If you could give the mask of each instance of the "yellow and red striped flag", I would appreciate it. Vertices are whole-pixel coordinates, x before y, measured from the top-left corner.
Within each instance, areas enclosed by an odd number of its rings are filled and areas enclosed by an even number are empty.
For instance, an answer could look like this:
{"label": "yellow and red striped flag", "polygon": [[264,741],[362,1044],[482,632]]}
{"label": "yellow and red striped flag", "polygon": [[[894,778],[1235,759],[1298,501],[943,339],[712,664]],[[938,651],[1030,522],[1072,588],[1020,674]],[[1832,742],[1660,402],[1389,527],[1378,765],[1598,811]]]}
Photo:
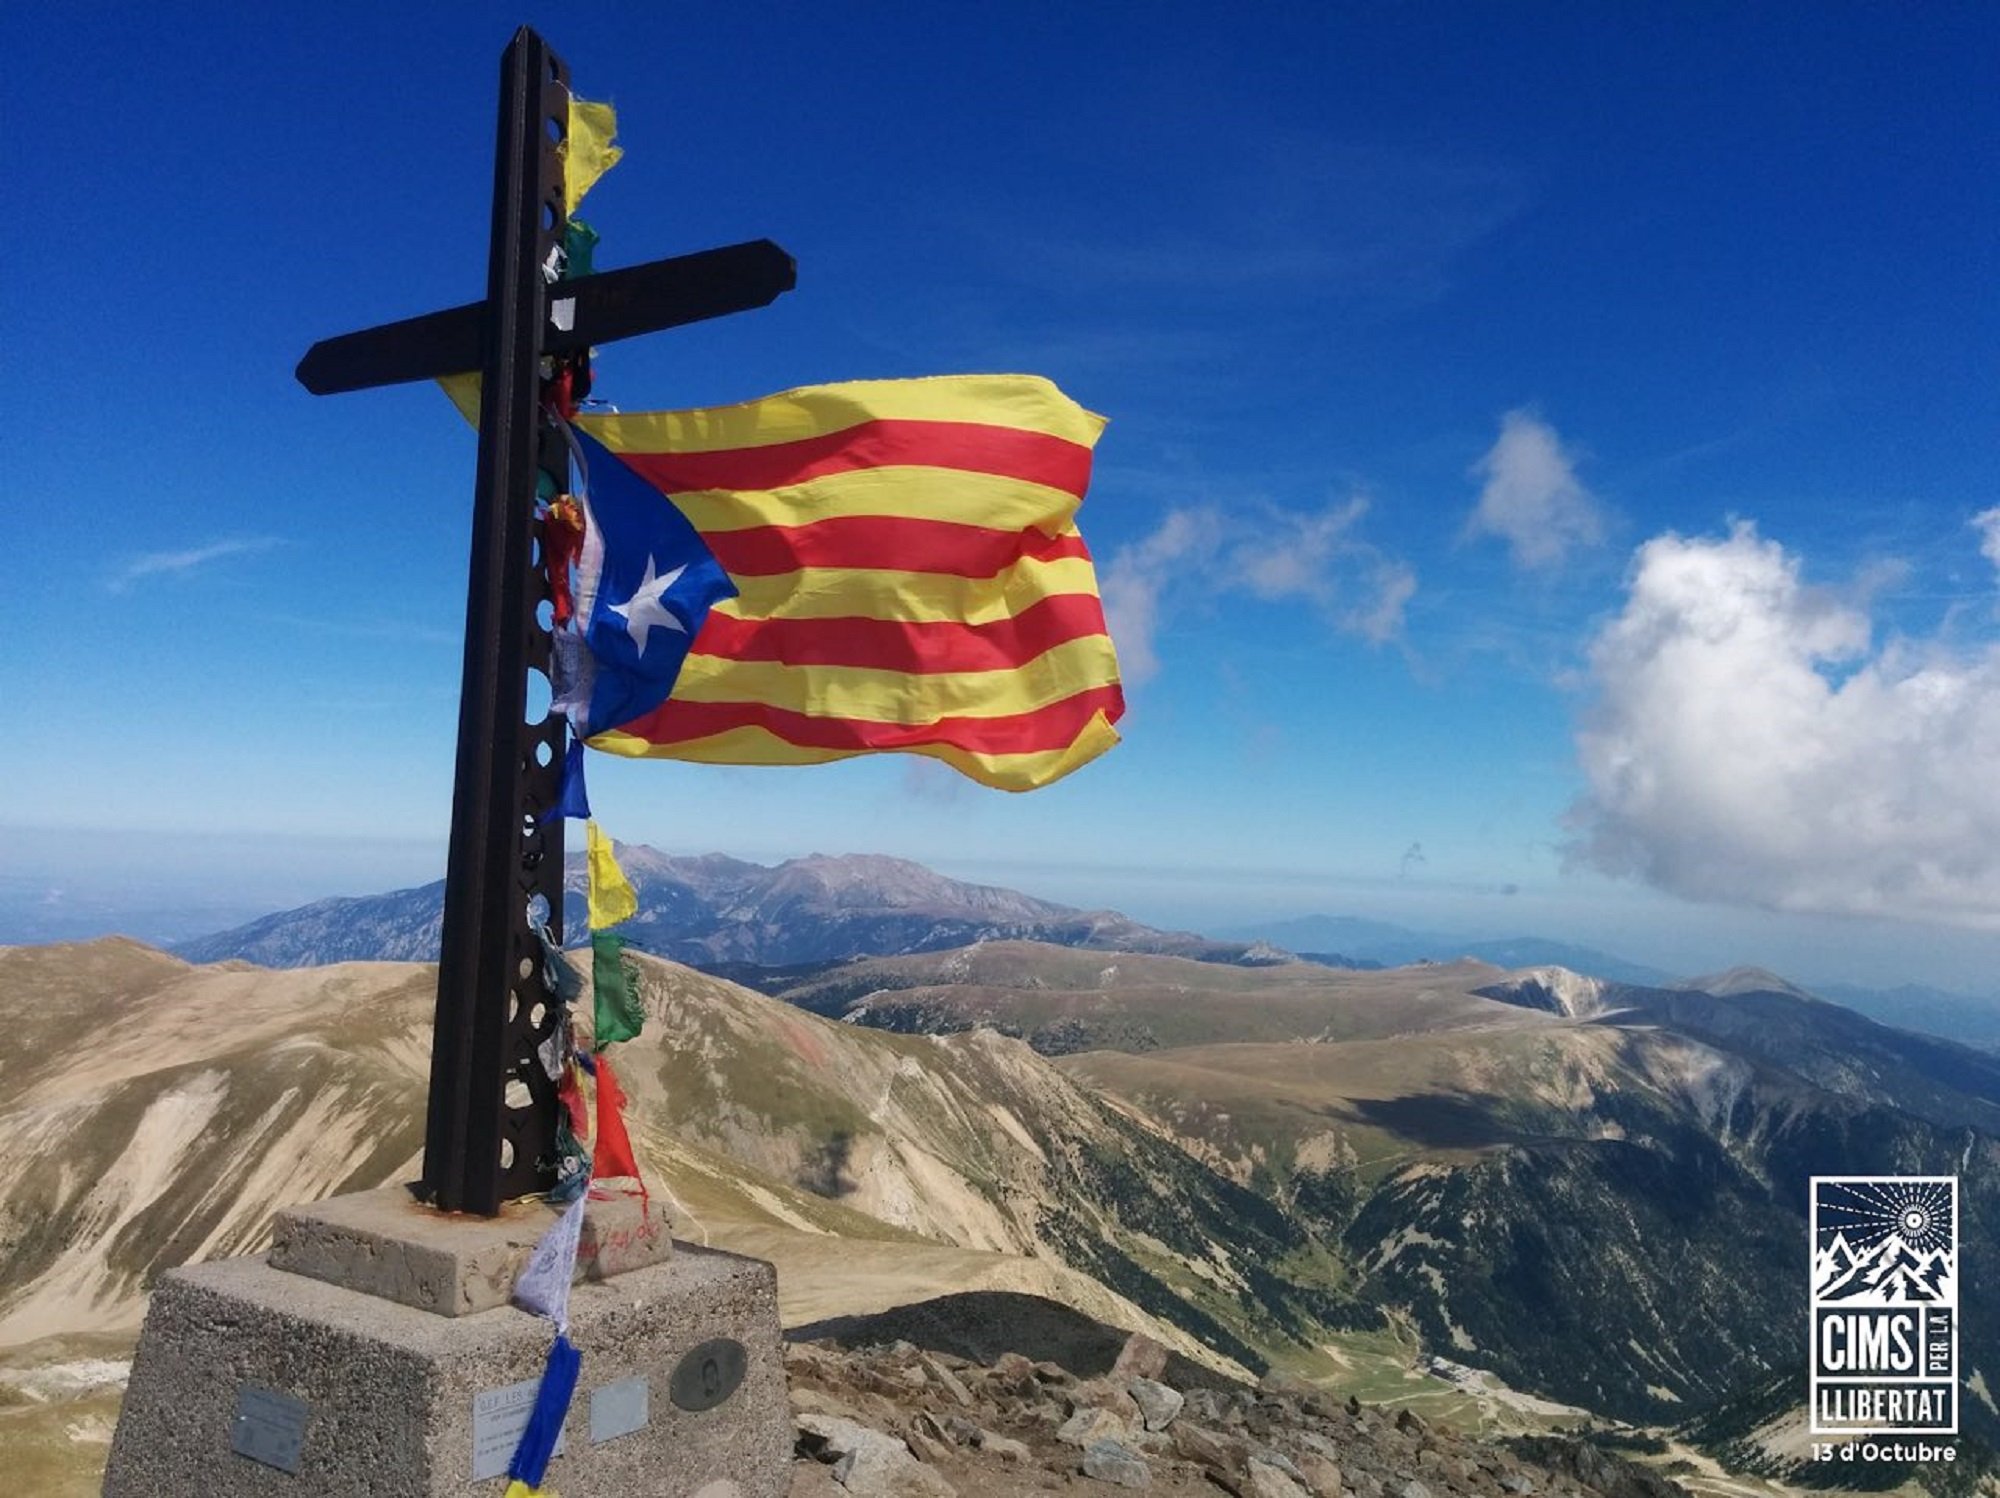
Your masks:
{"label": "yellow and red striped flag", "polygon": [[689,648],[670,698],[653,711],[589,739],[606,752],[725,764],[808,764],[885,750],[934,756],[988,786],[1021,791],[1054,782],[1115,744],[1124,702],[1091,559],[1074,524],[1103,422],[1037,376],[1003,375],[858,382],[810,387],[739,405],[664,413],[580,415],[577,426],[679,507],[728,574],[739,596],[715,603]]}

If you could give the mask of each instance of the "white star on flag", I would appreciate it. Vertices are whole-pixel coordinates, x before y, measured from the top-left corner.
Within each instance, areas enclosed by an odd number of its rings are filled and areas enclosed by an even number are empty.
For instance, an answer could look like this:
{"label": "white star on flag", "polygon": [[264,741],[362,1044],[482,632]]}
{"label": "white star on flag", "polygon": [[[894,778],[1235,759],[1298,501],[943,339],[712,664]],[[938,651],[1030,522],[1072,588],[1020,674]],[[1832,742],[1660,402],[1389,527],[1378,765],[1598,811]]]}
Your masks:
{"label": "white star on flag", "polygon": [[662,602],[662,594],[678,580],[686,569],[684,564],[661,576],[656,576],[654,559],[649,553],[644,579],[631,597],[622,604],[607,604],[607,611],[623,619],[639,655],[642,659],[652,628],[663,627],[685,633],[685,624]]}

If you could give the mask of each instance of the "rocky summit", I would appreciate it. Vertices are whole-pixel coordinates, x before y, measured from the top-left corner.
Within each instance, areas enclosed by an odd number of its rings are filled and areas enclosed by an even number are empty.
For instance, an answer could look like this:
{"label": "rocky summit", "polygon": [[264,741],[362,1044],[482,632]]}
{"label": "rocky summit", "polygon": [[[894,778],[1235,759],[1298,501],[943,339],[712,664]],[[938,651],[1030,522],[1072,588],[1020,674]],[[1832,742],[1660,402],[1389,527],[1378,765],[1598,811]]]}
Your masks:
{"label": "rocky summit", "polygon": [[1058,1362],[1006,1351],[986,1362],[908,1341],[849,1345],[834,1337],[792,1342],[786,1352],[797,1439],[793,1494],[879,1498],[986,1498],[1072,1487],[1267,1498],[1683,1498],[1687,1490],[1669,1478],[1574,1435],[1487,1440],[1432,1423],[1418,1415],[1328,1393],[1279,1374],[1252,1385],[1231,1383],[1174,1360],[1158,1341],[1133,1333],[1103,1372],[1086,1376]]}

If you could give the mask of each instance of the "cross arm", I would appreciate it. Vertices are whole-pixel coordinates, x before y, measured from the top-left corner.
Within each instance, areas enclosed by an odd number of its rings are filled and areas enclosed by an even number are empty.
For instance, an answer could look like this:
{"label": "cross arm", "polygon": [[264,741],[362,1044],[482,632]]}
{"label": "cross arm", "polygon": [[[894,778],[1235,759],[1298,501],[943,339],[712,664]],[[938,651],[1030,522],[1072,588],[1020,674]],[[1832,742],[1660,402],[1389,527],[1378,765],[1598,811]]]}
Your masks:
{"label": "cross arm", "polygon": [[[545,300],[549,322],[542,331],[542,352],[559,356],[580,352],[594,345],[765,306],[797,284],[794,259],[771,240],[758,240],[553,283]],[[447,376],[482,368],[486,304],[473,303],[318,341],[297,365],[297,378],[309,392],[320,395]]]}

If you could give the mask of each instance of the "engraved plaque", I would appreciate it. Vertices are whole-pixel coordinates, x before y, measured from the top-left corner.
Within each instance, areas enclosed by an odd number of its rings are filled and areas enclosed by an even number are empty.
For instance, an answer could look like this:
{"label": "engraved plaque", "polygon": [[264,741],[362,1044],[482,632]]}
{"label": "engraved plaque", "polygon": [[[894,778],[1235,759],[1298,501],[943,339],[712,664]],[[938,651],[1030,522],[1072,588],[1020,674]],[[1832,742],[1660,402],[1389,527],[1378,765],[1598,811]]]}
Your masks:
{"label": "engraved plaque", "polygon": [[605,1442],[640,1430],[649,1423],[649,1380],[642,1375],[605,1384],[592,1393],[590,1407],[590,1438],[593,1444]]}
{"label": "engraved plaque", "polygon": [[287,1394],[256,1386],[240,1386],[231,1428],[231,1448],[239,1454],[292,1475],[298,1472],[310,1411],[308,1404]]}
{"label": "engraved plaque", "polygon": [[[531,1415],[541,1380],[537,1378],[475,1394],[473,1401],[473,1433],[472,1476],[476,1481],[505,1474]],[[559,1434],[553,1450],[558,1455],[563,1453],[566,1442],[566,1429]]]}
{"label": "engraved plaque", "polygon": [[741,1343],[729,1338],[716,1338],[697,1346],[681,1359],[670,1378],[670,1394],[674,1405],[691,1412],[705,1411],[724,1403],[739,1387],[747,1370],[747,1351]]}

